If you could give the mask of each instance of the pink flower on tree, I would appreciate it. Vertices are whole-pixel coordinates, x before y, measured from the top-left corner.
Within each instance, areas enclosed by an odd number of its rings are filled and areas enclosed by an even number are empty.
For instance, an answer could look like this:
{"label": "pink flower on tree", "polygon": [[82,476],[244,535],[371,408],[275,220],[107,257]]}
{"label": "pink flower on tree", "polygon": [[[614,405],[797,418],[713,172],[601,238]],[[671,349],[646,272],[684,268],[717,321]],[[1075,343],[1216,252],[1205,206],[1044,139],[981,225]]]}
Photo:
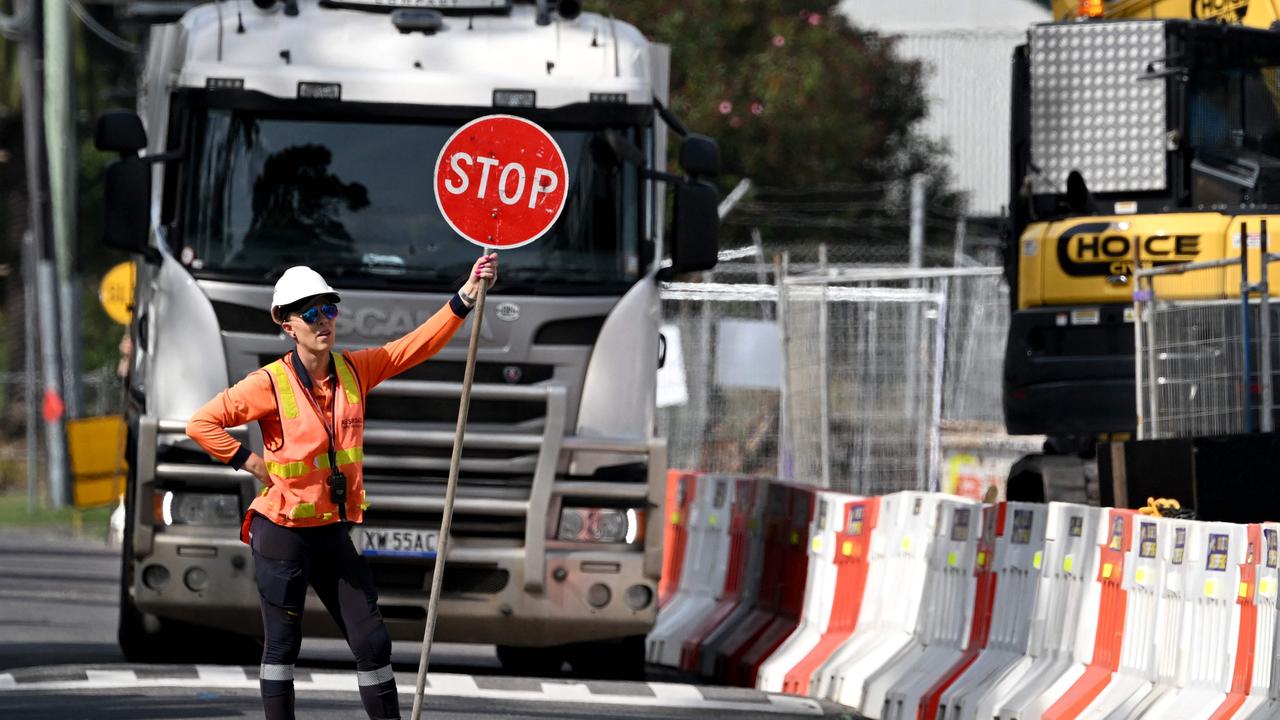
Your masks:
{"label": "pink flower on tree", "polygon": [[822,21],[822,15],[818,13],[812,13],[808,15],[807,20],[810,26],[816,27],[820,25]]}
{"label": "pink flower on tree", "polygon": [[719,113],[723,115],[727,115],[732,112],[733,108],[733,104],[727,99],[721,101],[718,106]]}
{"label": "pink flower on tree", "polygon": [[772,43],[774,47],[779,48],[785,46],[786,42],[785,38],[781,35],[775,35],[772,39]]}
{"label": "pink flower on tree", "polygon": [[750,110],[753,115],[761,115],[765,108],[764,103],[756,99],[751,105]]}

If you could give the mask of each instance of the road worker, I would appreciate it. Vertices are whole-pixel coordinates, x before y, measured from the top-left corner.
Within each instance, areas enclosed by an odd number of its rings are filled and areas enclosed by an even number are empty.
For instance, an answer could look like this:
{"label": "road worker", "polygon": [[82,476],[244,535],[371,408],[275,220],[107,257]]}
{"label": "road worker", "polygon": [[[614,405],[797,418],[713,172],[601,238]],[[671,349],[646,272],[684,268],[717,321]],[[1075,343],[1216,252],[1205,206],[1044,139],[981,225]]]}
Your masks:
{"label": "road worker", "polygon": [[[381,347],[341,352],[335,351],[339,295],[316,271],[301,265],[284,271],[275,286],[270,315],[295,342],[295,349],[219,394],[192,416],[186,433],[214,457],[257,478],[264,487],[245,515],[240,538],[251,546],[264,626],[265,643],[260,674],[260,687],[267,720],[294,719],[293,671],[302,641],[302,621],[307,584],[311,585],[347,641],[356,659],[360,695],[367,714],[373,720],[400,718],[396,685],[391,664],[391,642],[378,607],[376,591],[369,568],[350,540],[350,524],[361,522],[367,503],[362,481],[362,437],[367,394],[374,386],[430,358],[453,337],[475,301],[482,281],[491,286],[497,277],[497,255],[489,253],[476,261],[464,286],[433,316],[410,333]],[[264,442],[264,456],[258,456],[227,433],[226,429],[258,420]]]}

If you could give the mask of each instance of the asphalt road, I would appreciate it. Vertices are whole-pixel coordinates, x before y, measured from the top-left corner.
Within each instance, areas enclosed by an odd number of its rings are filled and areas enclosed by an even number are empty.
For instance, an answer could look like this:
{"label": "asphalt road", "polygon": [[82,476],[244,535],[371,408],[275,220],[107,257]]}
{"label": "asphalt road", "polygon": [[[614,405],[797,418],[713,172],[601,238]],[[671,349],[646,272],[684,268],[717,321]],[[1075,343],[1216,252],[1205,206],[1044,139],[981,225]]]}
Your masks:
{"label": "asphalt road", "polygon": [[[0,717],[102,720],[155,720],[173,718],[262,718],[255,668],[127,664],[116,644],[119,561],[117,551],[100,539],[73,538],[49,530],[32,531],[0,528]],[[424,716],[436,718],[550,718],[604,720],[612,718],[731,718],[749,720],[795,717],[852,717],[835,705],[747,690],[685,685],[657,675],[648,682],[603,682],[579,679],[510,677],[502,673],[492,647],[442,644],[435,646]],[[296,684],[299,717],[329,719],[363,717],[348,650],[340,640],[306,640],[303,647]],[[419,650],[418,644],[399,642],[393,656],[405,718],[412,704]]]}

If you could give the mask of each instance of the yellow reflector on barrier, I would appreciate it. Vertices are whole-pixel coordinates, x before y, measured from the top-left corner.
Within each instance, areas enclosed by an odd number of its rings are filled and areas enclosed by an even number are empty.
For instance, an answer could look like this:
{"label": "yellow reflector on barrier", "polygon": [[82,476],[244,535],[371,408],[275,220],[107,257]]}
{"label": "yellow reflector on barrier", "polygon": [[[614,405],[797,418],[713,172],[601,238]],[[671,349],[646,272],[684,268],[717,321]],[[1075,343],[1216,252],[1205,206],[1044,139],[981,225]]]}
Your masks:
{"label": "yellow reflector on barrier", "polygon": [[841,550],[843,555],[847,557],[848,556],[852,555],[853,549],[853,543],[847,540],[843,542]]}
{"label": "yellow reflector on barrier", "polygon": [[1036,569],[1040,569],[1042,564],[1042,559],[1043,559],[1041,551],[1036,551],[1033,556],[1033,567]]}
{"label": "yellow reflector on barrier", "polygon": [[715,513],[708,516],[708,524],[712,527],[716,527],[718,524],[718,517]]}
{"label": "yellow reflector on barrier", "polygon": [[1064,557],[1063,564],[1063,571],[1067,573],[1072,572],[1074,560],[1074,556],[1069,554]]}
{"label": "yellow reflector on barrier", "polygon": [[985,567],[986,561],[986,554],[983,550],[977,553],[977,563],[979,567]]}
{"label": "yellow reflector on barrier", "polygon": [[1238,588],[1238,597],[1243,598],[1247,598],[1249,594],[1249,586],[1247,582],[1241,581]]}
{"label": "yellow reflector on barrier", "polygon": [[1203,589],[1204,595],[1209,596],[1213,596],[1216,592],[1216,583],[1212,579],[1204,581]]}
{"label": "yellow reflector on barrier", "polygon": [[1113,564],[1109,563],[1104,563],[1102,570],[1102,577],[1105,579],[1110,579],[1112,575],[1113,571]]}
{"label": "yellow reflector on barrier", "polygon": [[912,541],[910,536],[904,536],[902,542],[902,550],[905,552],[909,552],[911,548]]}
{"label": "yellow reflector on barrier", "polygon": [[958,564],[958,557],[956,552],[952,551],[948,553],[947,558],[947,562],[949,566],[954,567]]}
{"label": "yellow reflector on barrier", "polygon": [[680,524],[681,518],[681,513],[677,511],[673,511],[671,514],[670,519],[671,524],[676,525]]}
{"label": "yellow reflector on barrier", "polygon": [[790,535],[790,544],[794,545],[799,543],[799,534],[797,531],[793,531]]}
{"label": "yellow reflector on barrier", "polygon": [[1263,578],[1259,583],[1259,592],[1265,595],[1270,595],[1273,589],[1273,581],[1269,578]]}
{"label": "yellow reflector on barrier", "polygon": [[1143,567],[1135,568],[1135,581],[1140,584],[1145,584],[1147,580],[1147,568]]}
{"label": "yellow reflector on barrier", "polygon": [[812,538],[811,545],[812,552],[817,553],[821,552],[823,547],[822,536],[816,536]]}

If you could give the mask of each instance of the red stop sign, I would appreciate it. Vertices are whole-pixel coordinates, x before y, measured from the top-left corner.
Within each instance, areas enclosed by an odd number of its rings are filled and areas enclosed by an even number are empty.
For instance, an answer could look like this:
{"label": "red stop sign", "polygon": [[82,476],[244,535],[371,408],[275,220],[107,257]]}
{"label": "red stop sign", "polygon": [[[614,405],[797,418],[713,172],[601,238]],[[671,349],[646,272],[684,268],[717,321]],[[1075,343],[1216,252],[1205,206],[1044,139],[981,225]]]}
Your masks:
{"label": "red stop sign", "polygon": [[470,242],[492,249],[510,249],[533,242],[551,228],[564,208],[568,183],[567,166],[561,149],[549,133],[531,121],[508,115],[491,115],[476,119],[460,127],[444,145],[436,161],[434,177],[436,199],[443,216],[452,228]]}

